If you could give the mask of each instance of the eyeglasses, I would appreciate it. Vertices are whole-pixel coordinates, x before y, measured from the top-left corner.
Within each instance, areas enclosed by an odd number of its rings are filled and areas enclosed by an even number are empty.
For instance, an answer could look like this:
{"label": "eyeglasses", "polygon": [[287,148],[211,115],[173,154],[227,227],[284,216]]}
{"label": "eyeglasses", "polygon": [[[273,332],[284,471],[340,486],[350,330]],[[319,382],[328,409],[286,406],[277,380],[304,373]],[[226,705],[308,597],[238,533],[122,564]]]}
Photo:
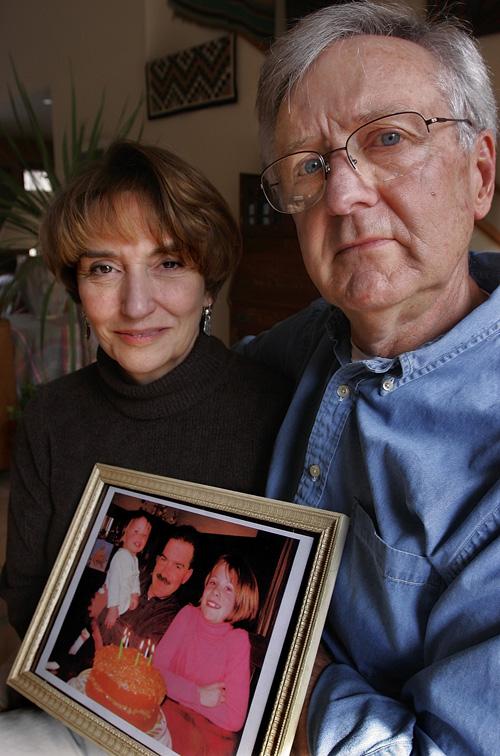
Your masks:
{"label": "eyeglasses", "polygon": [[435,117],[426,119],[420,113],[409,111],[395,113],[369,121],[356,129],[347,139],[344,147],[339,147],[322,154],[315,151],[300,151],[281,158],[268,165],[261,174],[261,187],[270,205],[279,213],[296,214],[312,207],[321,199],[325,191],[327,177],[332,173],[330,158],[336,152],[345,151],[351,168],[368,181],[385,182],[404,175],[423,166],[428,156],[430,148],[430,126],[439,123],[472,123],[467,119]]}

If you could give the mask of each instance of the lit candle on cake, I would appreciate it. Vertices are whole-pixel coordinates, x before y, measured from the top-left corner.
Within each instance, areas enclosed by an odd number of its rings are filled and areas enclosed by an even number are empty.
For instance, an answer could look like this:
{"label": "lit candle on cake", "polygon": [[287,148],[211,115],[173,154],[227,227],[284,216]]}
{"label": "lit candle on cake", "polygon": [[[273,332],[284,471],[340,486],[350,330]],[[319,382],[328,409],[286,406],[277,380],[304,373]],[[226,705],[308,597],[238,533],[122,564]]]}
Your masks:
{"label": "lit candle on cake", "polygon": [[123,649],[128,647],[130,637],[130,633],[131,631],[127,628],[125,628],[120,641],[118,653],[118,659],[120,659],[122,655],[123,651]]}
{"label": "lit candle on cake", "polygon": [[152,660],[155,649],[155,644],[153,643],[151,647],[150,654],[148,661],[148,665],[151,665]]}
{"label": "lit candle on cake", "polygon": [[119,646],[118,655],[118,659],[120,659],[122,655],[123,651],[124,642],[126,635],[126,628],[124,632],[122,635]]}
{"label": "lit candle on cake", "polygon": [[135,661],[134,663],[136,667],[139,663],[139,658],[140,658],[144,643],[144,640],[141,640],[141,642],[138,651],[136,655]]}

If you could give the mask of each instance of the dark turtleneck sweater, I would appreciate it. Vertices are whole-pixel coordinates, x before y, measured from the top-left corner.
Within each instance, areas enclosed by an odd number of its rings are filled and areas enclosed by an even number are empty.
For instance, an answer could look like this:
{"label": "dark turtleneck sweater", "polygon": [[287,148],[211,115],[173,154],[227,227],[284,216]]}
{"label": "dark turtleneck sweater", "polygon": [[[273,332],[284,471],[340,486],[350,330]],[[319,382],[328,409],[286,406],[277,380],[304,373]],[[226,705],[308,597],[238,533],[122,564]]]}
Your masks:
{"label": "dark turtleneck sweater", "polygon": [[26,630],[93,467],[98,462],[254,494],[263,494],[274,439],[288,404],[290,391],[284,378],[229,351],[215,338],[201,335],[186,360],[160,379],[140,386],[128,380],[117,364],[100,349],[96,363],[40,387],[30,403],[16,432],[16,446],[12,469],[6,563],[2,576],[0,593],[7,602],[10,621],[22,636]]}

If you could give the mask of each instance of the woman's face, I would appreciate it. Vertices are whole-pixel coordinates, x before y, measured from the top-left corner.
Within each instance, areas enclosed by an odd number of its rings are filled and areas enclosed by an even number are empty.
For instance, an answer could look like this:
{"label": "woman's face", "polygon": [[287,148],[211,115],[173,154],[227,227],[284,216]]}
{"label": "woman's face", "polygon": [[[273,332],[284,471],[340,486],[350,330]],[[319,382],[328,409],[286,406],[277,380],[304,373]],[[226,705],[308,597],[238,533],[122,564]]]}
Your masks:
{"label": "woman's face", "polygon": [[213,302],[212,298],[205,290],[204,279],[200,273],[182,263],[180,252],[168,237],[160,247],[149,231],[140,202],[132,195],[121,196],[119,207],[121,212],[126,212],[129,224],[136,229],[135,239],[126,239],[110,234],[93,238],[79,260],[77,268],[78,289],[84,311],[102,349],[137,383],[148,383],[160,378],[183,361],[192,348],[197,337],[203,307]]}
{"label": "woman's face", "polygon": [[221,623],[227,620],[234,610],[236,597],[235,593],[235,589],[225,564],[221,563],[211,572],[207,581],[201,600],[200,605],[203,616],[210,622],[215,623]]}

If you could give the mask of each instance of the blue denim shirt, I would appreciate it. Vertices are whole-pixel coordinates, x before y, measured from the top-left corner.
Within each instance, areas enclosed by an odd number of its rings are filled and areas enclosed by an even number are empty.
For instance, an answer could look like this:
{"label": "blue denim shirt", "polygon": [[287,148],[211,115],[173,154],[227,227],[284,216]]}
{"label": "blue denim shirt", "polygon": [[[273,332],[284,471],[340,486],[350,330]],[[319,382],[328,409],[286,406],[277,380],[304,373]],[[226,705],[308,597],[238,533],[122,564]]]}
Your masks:
{"label": "blue denim shirt", "polygon": [[334,659],[315,687],[309,709],[309,742],[313,754],[461,754],[500,755],[500,318],[500,255],[493,253],[471,256],[471,273],[491,297],[442,337],[393,359],[377,358],[352,363],[348,322],[341,313],[321,300],[244,346],[249,355],[277,366],[297,379],[296,393],[277,439],[267,490],[268,496],[343,512],[352,519],[323,637]]}

